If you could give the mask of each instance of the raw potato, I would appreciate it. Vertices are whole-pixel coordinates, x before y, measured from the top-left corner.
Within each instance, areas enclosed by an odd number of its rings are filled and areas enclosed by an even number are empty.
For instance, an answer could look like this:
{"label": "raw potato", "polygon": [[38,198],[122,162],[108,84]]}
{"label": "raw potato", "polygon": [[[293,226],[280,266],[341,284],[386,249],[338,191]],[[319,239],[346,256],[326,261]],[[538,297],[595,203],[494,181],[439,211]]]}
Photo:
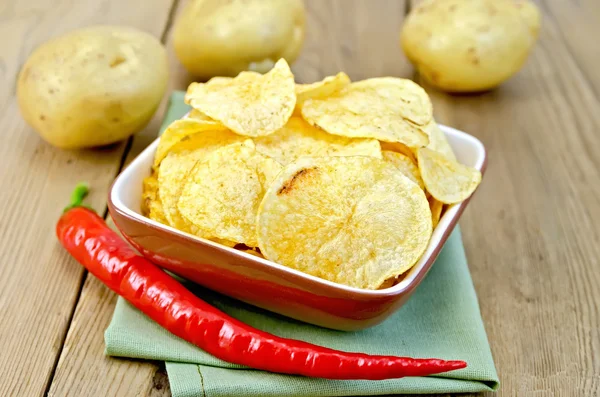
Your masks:
{"label": "raw potato", "polygon": [[431,84],[443,90],[451,92],[474,92],[487,90],[497,86],[517,72],[524,63],[536,40],[540,24],[539,12],[534,4],[525,0],[425,0],[413,9],[407,18],[401,32],[401,43],[403,50],[422,76]]}
{"label": "raw potato", "polygon": [[258,241],[261,252],[267,259],[300,271],[335,282],[358,288],[377,289],[385,280],[402,274],[416,263],[427,247],[432,231],[432,220],[428,202],[422,190],[390,164],[380,159],[369,157],[356,156],[352,157],[340,157],[302,158],[284,168],[265,194],[258,213]]}
{"label": "raw potato", "polygon": [[168,78],[168,69],[166,53],[159,41],[151,35],[131,28],[114,26],[97,26],[79,30],[52,40],[38,47],[27,60],[20,73],[17,85],[17,95],[20,109],[24,118],[46,141],[55,146],[69,149],[102,146],[123,140],[143,127],[152,117],[164,94]]}
{"label": "raw potato", "polygon": [[290,64],[297,58],[304,42],[305,30],[305,12],[302,0],[198,0],[190,1],[175,24],[174,31],[174,48],[177,56],[187,70],[193,75],[204,80],[214,76],[236,76],[240,71],[251,70],[263,73],[271,69],[279,58],[285,58]]}

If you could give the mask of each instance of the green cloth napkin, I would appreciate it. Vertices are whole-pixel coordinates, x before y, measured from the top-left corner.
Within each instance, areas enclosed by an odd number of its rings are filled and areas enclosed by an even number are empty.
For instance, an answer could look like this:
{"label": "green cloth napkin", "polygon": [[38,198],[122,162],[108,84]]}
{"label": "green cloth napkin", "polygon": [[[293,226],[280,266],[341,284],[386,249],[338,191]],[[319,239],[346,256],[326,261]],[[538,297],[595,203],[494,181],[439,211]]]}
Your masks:
{"label": "green cloth napkin", "polygon": [[[465,256],[459,229],[453,232],[429,273],[406,304],[382,324],[363,331],[351,332],[334,331],[299,322],[240,302],[207,290],[190,283],[186,284],[193,292],[225,312],[253,326],[280,336],[302,340],[336,349],[388,355],[458,359],[467,361],[468,368],[436,376],[408,378],[379,381],[335,381],[277,374],[248,369],[222,361],[167,332],[124,300],[119,297],[111,323],[105,333],[106,355],[165,361],[172,393],[176,397],[206,396],[210,397],[233,396],[346,396],[366,395],[478,392],[496,390],[499,384]],[[174,93],[163,127],[186,112],[187,108],[182,101],[182,93]]]}

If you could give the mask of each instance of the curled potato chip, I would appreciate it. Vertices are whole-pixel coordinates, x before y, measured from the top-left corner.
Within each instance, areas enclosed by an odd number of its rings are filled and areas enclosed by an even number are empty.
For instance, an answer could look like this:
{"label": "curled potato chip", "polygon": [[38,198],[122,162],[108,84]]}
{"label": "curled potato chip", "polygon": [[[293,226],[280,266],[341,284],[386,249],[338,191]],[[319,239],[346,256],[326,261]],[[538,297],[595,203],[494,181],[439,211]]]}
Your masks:
{"label": "curled potato chip", "polygon": [[315,125],[332,134],[351,137],[373,138],[387,142],[400,142],[412,148],[425,147],[429,142],[427,134],[421,130],[420,123],[426,124],[431,119],[432,109],[430,100],[424,90],[410,80],[394,78],[374,78],[351,84],[335,95],[325,98],[317,98],[307,99],[302,106],[302,117],[307,120],[310,124]]}
{"label": "curled potato chip", "polygon": [[217,83],[194,83],[189,86],[185,99],[194,108],[205,114],[212,119],[217,120],[230,129],[238,134],[252,137],[264,136],[272,133],[284,126],[292,114],[296,102],[294,78],[285,60],[281,59],[277,62],[272,70],[263,75],[252,72],[244,72],[230,80],[222,80]]}
{"label": "curled potato chip", "polygon": [[413,151],[407,146],[401,143],[384,142],[380,142],[382,150],[395,152],[400,153],[406,156],[412,160],[415,165],[417,165],[416,157]]}
{"label": "curled potato chip", "polygon": [[432,223],[434,229],[438,224],[441,217],[442,212],[444,204],[433,197],[431,197],[428,199],[432,216]]}
{"label": "curled potato chip", "polygon": [[398,170],[415,183],[422,189],[424,189],[424,184],[422,179],[418,168],[409,157],[401,153],[396,152],[392,151],[388,151],[384,150],[382,153],[383,159],[388,162],[395,166]]}
{"label": "curled potato chip", "polygon": [[453,151],[443,131],[439,127],[437,123],[432,119],[428,124],[423,127],[423,131],[427,133],[429,138],[429,143],[426,147],[442,154],[449,159],[455,161],[457,160]]}
{"label": "curled potato chip", "polygon": [[198,162],[189,175],[180,196],[177,207],[182,216],[199,229],[203,235],[213,238],[223,239],[244,244],[249,247],[257,247],[256,226],[256,215],[265,190],[281,169],[281,165],[274,160],[257,152],[251,139],[244,142],[232,144],[214,151],[203,162]]}
{"label": "curled potato chip", "polygon": [[381,150],[378,140],[362,138],[349,138],[328,134],[317,128],[312,126],[301,118],[293,116],[283,128],[268,136],[255,138],[256,150],[274,159],[284,165],[289,163],[302,156],[318,157],[323,156],[349,156],[356,155],[369,156],[381,158]]}
{"label": "curled potato chip", "polygon": [[417,152],[417,158],[422,179],[428,192],[436,199],[446,204],[451,204],[460,202],[468,198],[475,190],[481,181],[481,172],[475,169],[461,164],[446,157],[445,155],[427,148],[420,148]]}
{"label": "curled potato chip", "polygon": [[207,118],[203,119],[197,118],[202,116],[198,114],[194,114],[195,118],[187,118],[176,120],[172,123],[168,127],[161,136],[155,155],[154,167],[158,167],[160,163],[175,145],[192,135],[208,131],[227,131],[227,128],[218,122]]}
{"label": "curled potato chip", "polygon": [[301,158],[285,167],[266,192],[258,213],[258,238],[260,250],[266,258],[286,266],[335,282],[359,288],[376,289],[387,279],[401,274],[414,265],[426,249],[432,232],[431,215],[424,192],[389,163],[372,157],[355,156],[351,157],[309,157]]}
{"label": "curled potato chip", "polygon": [[350,84],[351,80],[346,73],[341,72],[334,76],[329,76],[322,80],[321,81],[309,84],[296,84],[296,88],[295,90],[297,99],[296,106],[301,106],[304,101],[310,98],[321,98],[330,96],[336,93]]}

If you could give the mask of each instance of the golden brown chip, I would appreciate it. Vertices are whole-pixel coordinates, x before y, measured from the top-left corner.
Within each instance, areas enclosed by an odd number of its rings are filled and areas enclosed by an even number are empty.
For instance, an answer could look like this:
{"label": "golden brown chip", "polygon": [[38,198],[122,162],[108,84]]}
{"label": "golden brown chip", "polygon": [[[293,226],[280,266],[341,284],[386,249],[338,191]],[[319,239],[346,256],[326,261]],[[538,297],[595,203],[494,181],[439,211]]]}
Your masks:
{"label": "golden brown chip", "polygon": [[177,207],[182,216],[199,229],[201,234],[211,238],[225,239],[251,247],[257,247],[256,226],[256,218],[258,207],[266,189],[281,169],[281,165],[274,160],[257,152],[252,141],[247,141],[226,146],[213,152],[203,162],[198,162],[189,175],[180,196]]}
{"label": "golden brown chip", "polygon": [[426,147],[430,149],[438,152],[442,154],[446,157],[453,161],[457,161],[454,153],[443,131],[439,127],[437,123],[432,118],[432,121],[423,127],[423,131],[427,133],[429,138],[429,143]]}
{"label": "golden brown chip", "polygon": [[403,273],[417,262],[427,247],[432,232],[431,215],[425,193],[392,165],[380,159],[369,157],[356,156],[352,157],[306,157],[289,164],[277,177],[266,193],[259,209],[258,220],[258,238],[260,250],[266,258],[286,266],[335,282],[359,288],[376,289],[387,279]]}
{"label": "golden brown chip", "polygon": [[296,100],[294,78],[285,60],[281,59],[277,62],[272,70],[263,75],[247,72],[227,81],[223,80],[216,83],[194,83],[189,86],[186,96],[186,102],[212,119],[217,120],[237,134],[253,137],[269,135],[285,125],[293,112]]}
{"label": "golden brown chip", "polygon": [[422,189],[424,189],[424,184],[422,179],[418,168],[409,157],[403,154],[397,152],[382,150],[383,159],[393,165],[401,172],[415,183]]}
{"label": "golden brown chip", "polygon": [[255,138],[256,150],[276,160],[283,165],[287,164],[303,156],[319,157],[324,156],[349,156],[356,155],[369,156],[381,158],[381,149],[377,140],[361,138],[349,138],[328,134],[317,128],[312,126],[300,117],[293,116],[284,127],[272,134],[264,137]]}
{"label": "golden brown chip", "polygon": [[420,148],[417,153],[417,158],[422,179],[428,192],[436,199],[446,204],[451,204],[460,202],[468,198],[475,190],[481,181],[481,172],[475,169],[461,164],[446,157],[445,155],[427,148]]}
{"label": "golden brown chip", "polygon": [[412,148],[425,147],[429,142],[427,134],[421,130],[420,123],[425,124],[431,120],[432,109],[430,100],[424,90],[410,80],[394,78],[374,78],[350,84],[343,90],[335,95],[325,98],[319,98],[307,99],[302,106],[302,116],[311,124],[319,127],[331,134],[352,137],[372,138],[387,142],[400,142]]}
{"label": "golden brown chip", "polygon": [[297,98],[296,107],[301,106],[304,101],[310,98],[321,98],[331,96],[349,85],[351,81],[347,74],[343,72],[341,72],[334,76],[329,76],[322,80],[321,81],[309,84],[296,84],[296,94]]}
{"label": "golden brown chip", "polygon": [[428,199],[430,206],[430,208],[432,216],[432,220],[433,228],[437,227],[438,224],[441,217],[442,212],[444,204],[433,197],[431,197]]}
{"label": "golden brown chip", "polygon": [[154,167],[158,167],[160,163],[174,146],[183,140],[195,134],[211,131],[219,131],[228,132],[226,128],[223,125],[216,121],[207,119],[203,120],[195,118],[186,118],[177,120],[170,124],[161,136],[155,155]]}

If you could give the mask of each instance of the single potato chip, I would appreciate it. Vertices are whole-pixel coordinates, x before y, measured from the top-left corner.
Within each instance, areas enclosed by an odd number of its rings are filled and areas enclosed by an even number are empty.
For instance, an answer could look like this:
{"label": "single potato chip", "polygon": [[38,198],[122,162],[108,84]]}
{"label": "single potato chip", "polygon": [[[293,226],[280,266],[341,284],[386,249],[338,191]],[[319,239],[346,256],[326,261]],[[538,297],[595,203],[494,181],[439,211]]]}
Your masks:
{"label": "single potato chip", "polygon": [[427,200],[429,200],[430,209],[432,214],[432,220],[433,228],[437,227],[438,224],[441,217],[442,212],[444,204],[441,202],[432,197],[431,197]]}
{"label": "single potato chip", "polygon": [[[187,176],[198,161],[204,160],[206,156],[217,149],[236,142],[241,142],[245,139],[228,131],[206,131],[191,136],[172,147],[168,155],[161,162],[158,172],[158,197],[162,204],[165,218],[169,225],[185,232],[205,238],[210,238],[210,236],[203,235],[198,228],[182,217],[177,208],[177,203]],[[232,247],[236,242],[219,242]]]}
{"label": "single potato chip", "polygon": [[311,124],[319,127],[331,134],[352,137],[372,138],[387,142],[400,142],[412,148],[425,147],[429,142],[427,134],[421,130],[420,125],[428,123],[432,117],[432,109],[430,100],[424,90],[412,81],[395,78],[374,78],[350,84],[343,90],[335,95],[325,98],[317,98],[307,99],[302,106],[302,117]]}
{"label": "single potato chip", "polygon": [[281,164],[285,165],[303,156],[319,157],[324,156],[347,156],[360,155],[381,158],[381,150],[378,141],[374,139],[358,138],[349,138],[328,134],[317,128],[312,126],[301,118],[293,116],[283,128],[270,135],[263,137],[254,138],[257,151],[276,160]]}
{"label": "single potato chip", "polygon": [[258,241],[261,252],[268,259],[297,270],[338,283],[358,288],[376,289],[387,279],[400,275],[415,264],[426,250],[432,231],[431,214],[424,192],[392,165],[380,159],[360,156],[347,157],[304,157],[290,164],[279,174],[266,193],[258,211]]}
{"label": "single potato chip", "polygon": [[217,83],[194,83],[189,86],[185,99],[188,104],[211,118],[220,122],[233,131],[241,135],[253,137],[269,135],[285,125],[293,112],[296,102],[294,78],[285,59],[280,59],[271,71],[263,75],[248,72],[242,73],[229,81],[222,80]]}
{"label": "single potato chip", "polygon": [[163,212],[162,204],[158,196],[158,181],[156,172],[153,172],[151,176],[143,179],[142,207],[142,214],[154,220],[164,224],[168,224]]}
{"label": "single potato chip", "polygon": [[475,169],[461,164],[446,157],[445,155],[427,148],[420,148],[417,152],[417,158],[422,179],[428,192],[436,199],[446,204],[451,204],[460,202],[468,198],[475,190],[481,181],[481,172]]}
{"label": "single potato chip", "polygon": [[207,118],[202,120],[196,117],[202,117],[196,113],[194,118],[187,118],[176,120],[172,123],[168,127],[161,136],[155,155],[154,166],[156,168],[169,152],[172,148],[184,139],[192,135],[208,131],[227,131],[227,128],[218,122]]}
{"label": "single potato chip", "polygon": [[439,127],[437,123],[432,119],[428,124],[423,127],[423,131],[428,135],[429,139],[429,143],[426,147],[430,149],[438,152],[442,154],[450,160],[457,161],[456,157],[443,131]]}
{"label": "single potato chip", "polygon": [[304,101],[310,98],[322,98],[330,96],[336,93],[349,85],[351,81],[347,74],[343,72],[341,72],[334,76],[329,76],[322,80],[321,81],[309,84],[296,84],[296,95],[297,99],[296,106],[300,108]]}
{"label": "single potato chip", "polygon": [[381,148],[386,151],[391,151],[403,154],[412,160],[415,165],[417,165],[416,157],[413,151],[407,146],[401,143],[380,142]]}
{"label": "single potato chip", "polygon": [[142,185],[142,197],[141,208],[142,214],[148,216],[150,209],[150,203],[157,198],[158,186],[157,174],[153,172],[151,176],[144,178]]}
{"label": "single potato chip", "polygon": [[424,184],[422,179],[418,168],[409,157],[403,154],[397,152],[384,150],[382,153],[383,159],[393,165],[404,175],[419,186],[422,189],[424,189]]}
{"label": "single potato chip", "polygon": [[281,169],[281,165],[274,160],[257,152],[251,139],[244,142],[233,144],[219,149],[210,154],[205,161],[198,162],[189,175],[180,196],[177,207],[182,216],[191,223],[200,229],[201,233],[210,237],[228,240],[244,244],[249,247],[257,247],[256,224],[256,217],[259,205],[266,189]]}
{"label": "single potato chip", "polygon": [[187,117],[187,118],[202,121],[215,121],[203,113],[199,111],[196,109],[192,109],[189,113]]}

